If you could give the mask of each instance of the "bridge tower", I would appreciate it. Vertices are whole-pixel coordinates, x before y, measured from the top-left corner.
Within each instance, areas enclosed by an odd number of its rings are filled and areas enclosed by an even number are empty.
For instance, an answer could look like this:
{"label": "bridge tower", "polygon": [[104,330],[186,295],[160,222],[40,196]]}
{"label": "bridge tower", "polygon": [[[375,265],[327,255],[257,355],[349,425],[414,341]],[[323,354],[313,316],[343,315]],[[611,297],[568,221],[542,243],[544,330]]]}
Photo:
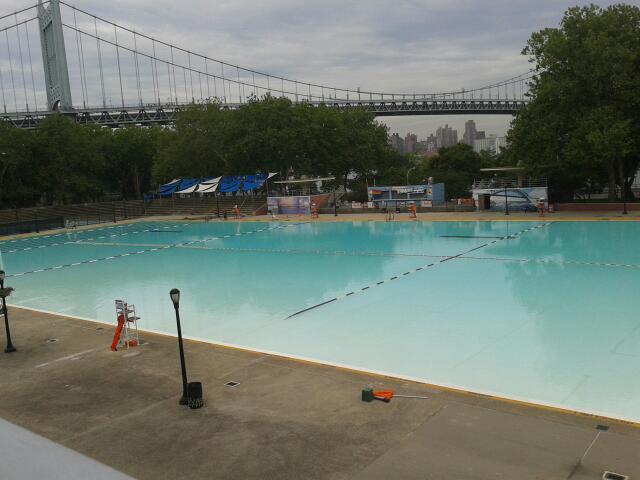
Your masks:
{"label": "bridge tower", "polygon": [[47,97],[49,110],[72,110],[72,102],[62,23],[60,9],[59,0],[49,0],[49,6],[45,8],[41,0],[38,1],[39,32],[41,41]]}

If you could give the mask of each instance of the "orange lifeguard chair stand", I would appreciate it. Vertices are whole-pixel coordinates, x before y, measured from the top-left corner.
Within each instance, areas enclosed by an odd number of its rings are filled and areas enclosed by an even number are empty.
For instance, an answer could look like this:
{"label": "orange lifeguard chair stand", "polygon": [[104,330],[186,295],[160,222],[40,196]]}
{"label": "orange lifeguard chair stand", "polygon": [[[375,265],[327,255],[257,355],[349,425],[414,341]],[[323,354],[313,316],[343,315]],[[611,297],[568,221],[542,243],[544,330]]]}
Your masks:
{"label": "orange lifeguard chair stand", "polygon": [[139,345],[139,339],[137,321],[140,317],[136,316],[135,305],[129,304],[122,300],[115,300],[117,320],[118,323],[111,346],[111,351],[116,351],[120,347],[126,346],[126,348],[134,347]]}

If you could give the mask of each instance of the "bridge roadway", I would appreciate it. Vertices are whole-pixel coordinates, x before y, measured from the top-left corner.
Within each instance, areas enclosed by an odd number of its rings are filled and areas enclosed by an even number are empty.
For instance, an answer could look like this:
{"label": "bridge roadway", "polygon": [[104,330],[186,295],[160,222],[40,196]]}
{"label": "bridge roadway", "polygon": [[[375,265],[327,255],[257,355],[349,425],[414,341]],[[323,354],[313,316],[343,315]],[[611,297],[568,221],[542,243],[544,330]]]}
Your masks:
{"label": "bridge roadway", "polygon": [[[390,116],[438,115],[458,115],[462,114],[473,115],[483,114],[504,115],[515,115],[527,104],[529,100],[497,99],[395,99],[372,101],[358,100],[320,101],[307,103],[314,106],[324,105],[344,111],[356,108],[361,108],[374,113],[377,117]],[[81,124],[91,124],[115,128],[128,125],[136,125],[140,126],[172,123],[180,110],[187,105],[165,104],[149,104],[142,106],[95,108],[82,108],[59,112]],[[36,128],[41,121],[55,112],[49,111],[40,111],[36,112],[27,112],[5,113],[0,115],[0,121],[11,124],[19,128],[28,129]],[[230,103],[221,105],[225,109],[236,109],[247,103]]]}

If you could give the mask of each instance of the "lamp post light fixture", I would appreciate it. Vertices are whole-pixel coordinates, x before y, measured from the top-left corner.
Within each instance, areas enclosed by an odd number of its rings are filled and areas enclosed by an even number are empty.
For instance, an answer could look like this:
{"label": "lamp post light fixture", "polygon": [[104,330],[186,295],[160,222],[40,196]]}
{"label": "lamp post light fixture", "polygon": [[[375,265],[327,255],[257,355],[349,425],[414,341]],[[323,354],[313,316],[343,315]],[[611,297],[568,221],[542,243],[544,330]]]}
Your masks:
{"label": "lamp post light fixture", "polygon": [[187,376],[184,355],[183,343],[181,329],[179,310],[180,290],[174,287],[170,292],[170,296],[174,306],[176,317],[177,328],[180,358],[183,390],[179,403],[181,405],[188,405],[187,379]]}
{"label": "lamp post light fixture", "polygon": [[407,170],[406,177],[406,184],[408,187],[409,183],[409,176],[410,172],[416,169],[416,166],[413,166]]}
{"label": "lamp post light fixture", "polygon": [[14,289],[11,287],[4,288],[5,273],[4,270],[0,270],[0,296],[2,300],[2,312],[4,317],[7,343],[4,353],[11,353],[16,351],[16,349],[12,343],[6,303],[6,299]]}

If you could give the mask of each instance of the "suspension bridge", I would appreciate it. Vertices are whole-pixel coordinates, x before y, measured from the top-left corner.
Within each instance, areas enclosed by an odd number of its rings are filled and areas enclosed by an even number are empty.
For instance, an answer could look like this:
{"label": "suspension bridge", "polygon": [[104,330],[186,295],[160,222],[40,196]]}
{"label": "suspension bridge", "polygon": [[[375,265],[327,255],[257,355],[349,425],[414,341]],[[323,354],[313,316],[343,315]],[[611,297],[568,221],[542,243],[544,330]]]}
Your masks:
{"label": "suspension bridge", "polygon": [[0,88],[2,95],[2,110],[0,120],[21,128],[35,128],[44,118],[58,112],[80,123],[111,126],[166,124],[175,120],[177,113],[187,105],[194,103],[216,102],[226,109],[236,109],[249,102],[267,95],[287,98],[294,102],[305,102],[313,106],[323,105],[342,110],[361,108],[372,112],[377,116],[467,114],[515,114],[528,103],[528,88],[531,72],[477,88],[446,92],[424,93],[378,92],[341,88],[287,78],[228,63],[141,33],[59,0],[41,1],[37,4],[0,17]]}

